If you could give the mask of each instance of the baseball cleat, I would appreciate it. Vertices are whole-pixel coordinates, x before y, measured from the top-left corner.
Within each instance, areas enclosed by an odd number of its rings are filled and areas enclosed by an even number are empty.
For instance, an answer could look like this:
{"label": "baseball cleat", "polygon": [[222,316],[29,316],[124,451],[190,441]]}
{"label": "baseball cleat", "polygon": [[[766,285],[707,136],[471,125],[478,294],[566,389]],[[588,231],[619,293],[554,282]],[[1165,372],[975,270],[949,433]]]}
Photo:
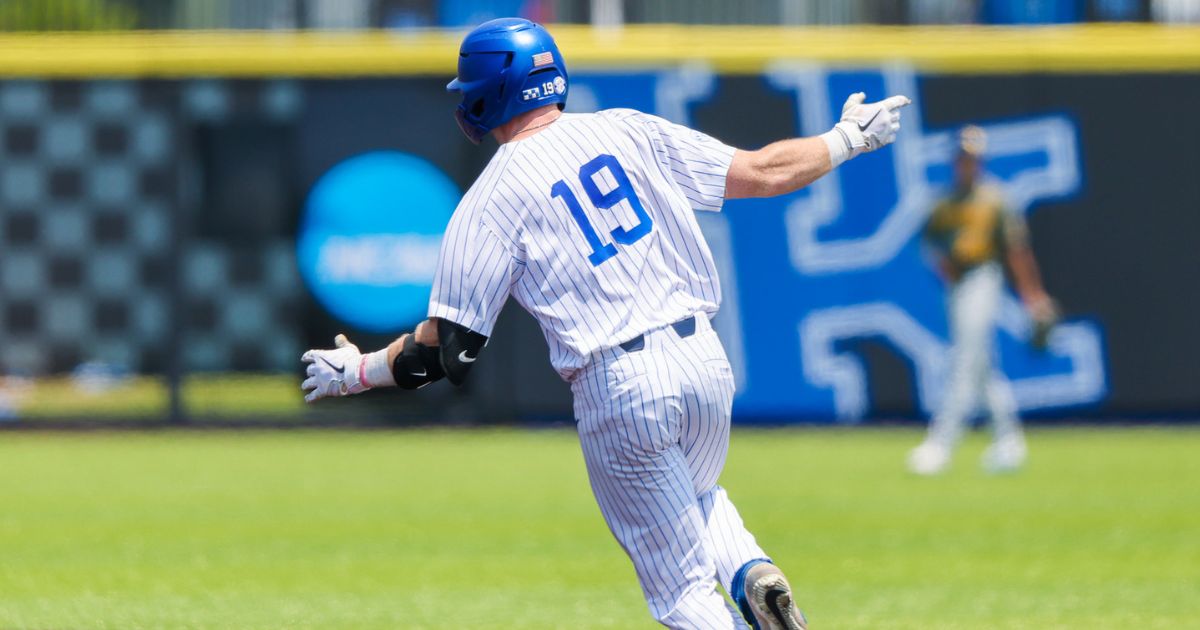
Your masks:
{"label": "baseball cleat", "polygon": [[981,463],[985,471],[994,474],[1000,474],[1014,472],[1022,468],[1027,456],[1027,451],[1024,438],[1019,436],[1007,437],[992,443],[984,452]]}
{"label": "baseball cleat", "polygon": [[940,474],[948,468],[951,460],[951,452],[949,448],[936,442],[926,441],[911,451],[908,458],[908,467],[910,471],[918,475],[929,476]]}
{"label": "baseball cleat", "polygon": [[796,606],[793,599],[792,590],[782,571],[772,564],[764,562],[751,567],[746,573],[744,587],[746,601],[754,618],[754,626],[756,630],[807,630],[807,619]]}

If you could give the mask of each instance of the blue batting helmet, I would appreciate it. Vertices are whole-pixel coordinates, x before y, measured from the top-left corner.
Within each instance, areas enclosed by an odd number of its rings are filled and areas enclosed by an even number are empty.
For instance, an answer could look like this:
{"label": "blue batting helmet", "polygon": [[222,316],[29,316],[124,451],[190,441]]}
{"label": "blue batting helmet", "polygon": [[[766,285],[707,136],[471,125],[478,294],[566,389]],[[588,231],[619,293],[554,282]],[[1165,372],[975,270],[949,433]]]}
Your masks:
{"label": "blue batting helmet", "polygon": [[457,77],[446,86],[448,91],[461,93],[463,97],[455,112],[459,126],[471,141],[478,144],[489,132],[520,114],[550,104],[557,104],[561,110],[566,102],[568,74],[561,55],[552,37],[543,26],[522,18],[501,18],[486,22],[473,30],[464,39],[460,48]]}

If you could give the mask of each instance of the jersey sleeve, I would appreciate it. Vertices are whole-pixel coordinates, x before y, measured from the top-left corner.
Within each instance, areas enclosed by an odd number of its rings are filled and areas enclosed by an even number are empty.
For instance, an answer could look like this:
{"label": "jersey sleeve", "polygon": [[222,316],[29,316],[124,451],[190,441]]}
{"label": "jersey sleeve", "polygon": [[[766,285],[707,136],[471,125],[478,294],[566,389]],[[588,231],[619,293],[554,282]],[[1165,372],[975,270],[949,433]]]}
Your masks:
{"label": "jersey sleeve", "polygon": [[1001,241],[1005,248],[1023,246],[1029,243],[1029,232],[1027,223],[1024,216],[1020,212],[1005,206],[1000,209],[1000,218]]}
{"label": "jersey sleeve", "polygon": [[660,161],[688,199],[694,210],[720,211],[725,200],[726,178],[736,149],[706,134],[652,115],[641,114],[637,117],[650,128],[652,137],[656,139],[654,148]]}
{"label": "jersey sleeve", "polygon": [[1024,215],[1009,203],[1003,190],[994,184],[988,184],[981,187],[989,203],[995,207],[997,215],[997,250],[1002,251],[1009,248],[1027,245],[1029,240],[1029,232],[1027,223]]}
{"label": "jersey sleeve", "polygon": [[443,238],[428,311],[428,316],[450,320],[484,336],[490,336],[499,313],[508,297],[512,285],[525,267],[518,257],[513,244],[502,238],[477,213],[456,211],[449,224]]}

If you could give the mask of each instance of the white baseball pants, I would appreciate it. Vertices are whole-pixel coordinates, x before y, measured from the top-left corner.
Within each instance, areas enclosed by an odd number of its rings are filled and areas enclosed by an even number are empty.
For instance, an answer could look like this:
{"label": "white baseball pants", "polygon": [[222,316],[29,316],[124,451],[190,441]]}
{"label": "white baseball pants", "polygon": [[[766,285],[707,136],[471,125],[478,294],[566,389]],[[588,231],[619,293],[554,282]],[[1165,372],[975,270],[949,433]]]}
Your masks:
{"label": "white baseball pants", "polygon": [[1007,379],[993,367],[993,343],[996,316],[1004,284],[1004,275],[999,263],[988,263],[968,271],[951,290],[948,297],[948,306],[952,345],[950,352],[947,383],[941,407],[932,420],[929,429],[929,440],[951,447],[959,440],[969,419],[975,412],[981,399],[987,407],[997,440],[1022,432],[1016,412],[1016,405]]}
{"label": "white baseball pants", "polygon": [[683,339],[669,326],[645,334],[645,348],[630,353],[617,347],[599,352],[572,383],[579,436],[593,492],[610,530],[632,560],[651,614],[666,627],[693,629],[747,628],[743,619],[716,589],[718,581],[727,592],[736,571],[748,561],[766,557],[717,481],[726,459],[734,382],[726,355],[706,316],[699,315],[695,333]]}

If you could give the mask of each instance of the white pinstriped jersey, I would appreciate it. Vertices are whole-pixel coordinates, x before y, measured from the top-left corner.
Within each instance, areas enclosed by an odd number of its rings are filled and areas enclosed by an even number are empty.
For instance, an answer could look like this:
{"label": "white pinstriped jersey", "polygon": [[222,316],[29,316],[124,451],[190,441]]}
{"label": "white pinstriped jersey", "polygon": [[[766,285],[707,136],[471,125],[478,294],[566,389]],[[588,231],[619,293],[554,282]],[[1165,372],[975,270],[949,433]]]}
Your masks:
{"label": "white pinstriped jersey", "polygon": [[554,368],[569,381],[596,351],[614,346],[698,312],[716,313],[722,295],[713,259],[692,210],[720,211],[724,200],[726,175],[735,149],[697,131],[634,110],[616,109],[590,114],[566,114],[537,134],[503,144],[458,206],[443,238],[428,316],[448,319],[489,337],[502,306],[510,294],[537,319],[548,342]]}

